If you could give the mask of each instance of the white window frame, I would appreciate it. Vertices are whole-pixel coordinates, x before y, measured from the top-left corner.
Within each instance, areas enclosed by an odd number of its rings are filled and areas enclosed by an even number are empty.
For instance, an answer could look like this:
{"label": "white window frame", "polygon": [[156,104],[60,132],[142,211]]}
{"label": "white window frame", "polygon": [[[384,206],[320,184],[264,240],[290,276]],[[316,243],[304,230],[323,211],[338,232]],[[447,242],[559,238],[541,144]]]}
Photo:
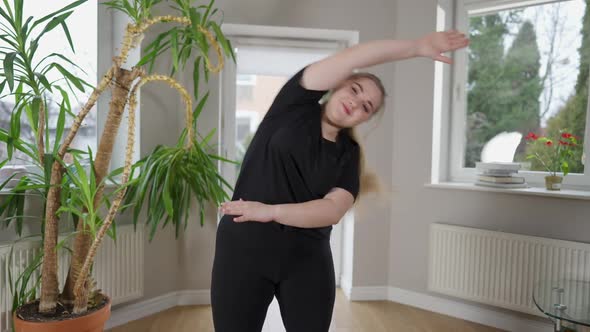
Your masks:
{"label": "white window frame", "polygon": [[236,119],[241,118],[250,120],[249,121],[249,127],[250,131],[254,131],[255,128],[257,128],[261,120],[259,117],[258,112],[249,110],[236,110]]}
{"label": "white window frame", "polygon": [[[97,1],[97,42],[99,46],[97,49],[97,84],[112,65],[112,59],[119,51],[119,47],[122,43],[125,29],[130,20],[126,15],[118,11],[112,10]],[[119,134],[115,141],[109,172],[123,166],[125,161],[127,137],[128,119],[124,116],[121,121]],[[99,98],[96,105],[97,109],[96,147],[98,148],[99,143],[109,111],[110,91],[106,90]],[[134,149],[133,162],[138,161],[140,156],[140,137],[141,129],[140,94],[138,91],[137,102],[135,128],[136,135]],[[139,61],[141,53],[139,49],[134,49],[129,54],[127,61],[122,67],[129,70],[133,65]],[[24,169],[29,172],[39,173],[43,172],[33,165],[7,165],[2,168],[8,169],[13,168],[15,172],[20,172]],[[16,185],[16,181],[12,181],[2,191],[8,190]],[[10,172],[7,172],[2,175],[10,176]],[[113,184],[107,184],[108,187]]]}
{"label": "white window frame", "polygon": [[237,75],[237,85],[249,86],[253,86],[256,85],[257,78],[256,75]]}
{"label": "white window frame", "polygon": [[[476,176],[476,168],[467,168],[462,166],[464,158],[465,142],[466,104],[467,60],[467,50],[461,50],[454,53],[454,63],[452,71],[452,83],[447,78],[445,91],[449,96],[448,104],[450,108],[448,123],[451,128],[442,128],[448,139],[450,153],[440,154],[441,158],[446,155],[446,166],[442,161],[439,166],[439,170],[444,170],[436,180],[434,175],[436,171],[433,166],[433,184],[439,181],[450,182],[473,182]],[[469,26],[469,15],[477,14],[482,15],[508,9],[557,2],[562,0],[457,0],[455,11],[455,28],[461,31],[468,32]],[[587,111],[584,148],[585,153],[584,174],[568,174],[564,179],[563,186],[567,188],[581,190],[590,190],[590,145],[590,111],[587,106]],[[518,171],[523,174],[530,185],[536,187],[544,187],[544,177],[549,173],[536,171]],[[440,151],[444,150],[441,145]]]}

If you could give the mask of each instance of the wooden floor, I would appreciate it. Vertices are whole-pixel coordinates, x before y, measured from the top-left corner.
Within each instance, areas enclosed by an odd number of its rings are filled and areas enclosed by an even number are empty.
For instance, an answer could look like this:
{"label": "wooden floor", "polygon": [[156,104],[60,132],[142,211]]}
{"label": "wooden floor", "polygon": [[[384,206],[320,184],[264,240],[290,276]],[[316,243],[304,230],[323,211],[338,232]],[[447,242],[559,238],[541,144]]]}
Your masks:
{"label": "wooden floor", "polygon": [[[341,290],[337,288],[337,295],[330,332],[388,332],[392,331],[415,332],[427,332],[431,331],[442,332],[470,332],[480,331],[484,332],[501,331],[497,329],[407,306],[387,301],[349,302]],[[214,332],[210,306],[184,306],[170,309],[148,317],[108,330],[111,332]],[[277,303],[275,298],[268,310],[263,332],[285,332]]]}

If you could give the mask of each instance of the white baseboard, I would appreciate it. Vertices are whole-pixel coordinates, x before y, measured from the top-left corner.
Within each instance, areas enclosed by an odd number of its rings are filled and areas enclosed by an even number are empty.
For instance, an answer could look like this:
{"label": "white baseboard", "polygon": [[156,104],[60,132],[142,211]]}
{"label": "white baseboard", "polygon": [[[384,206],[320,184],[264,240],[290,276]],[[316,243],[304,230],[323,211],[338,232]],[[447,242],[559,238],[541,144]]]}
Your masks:
{"label": "white baseboard", "polygon": [[354,301],[369,301],[388,300],[388,287],[384,287],[378,286],[380,287],[352,287],[350,299]]}
{"label": "white baseboard", "polygon": [[508,331],[529,332],[534,332],[553,331],[553,326],[550,324],[527,318],[500,312],[478,306],[468,304],[421,293],[393,287],[389,287],[387,296],[388,300],[434,312],[485,325]]}
{"label": "white baseboard", "polygon": [[[351,300],[356,301],[387,300],[446,315],[509,331],[532,332],[552,331],[552,325],[538,321],[516,316],[477,306],[438,297],[426,294],[393,287],[351,287],[351,283],[347,279],[341,278],[341,287],[346,296]],[[104,329],[109,329],[168,309],[176,306],[191,305],[210,305],[210,290],[185,290],[170,293],[144,301],[115,309]]]}
{"label": "white baseboard", "polygon": [[188,305],[211,305],[210,290],[187,290],[179,292],[177,305],[181,306]]}
{"label": "white baseboard", "polygon": [[206,305],[210,304],[210,290],[187,290],[168,293],[161,296],[118,308],[112,311],[111,316],[105,325],[105,329],[109,329],[118,326],[123,325],[129,322],[143,318],[177,306],[192,305]]}
{"label": "white baseboard", "polygon": [[346,276],[341,276],[340,281],[340,286],[343,292],[348,299],[351,300],[352,292],[352,284],[351,280],[345,277]]}

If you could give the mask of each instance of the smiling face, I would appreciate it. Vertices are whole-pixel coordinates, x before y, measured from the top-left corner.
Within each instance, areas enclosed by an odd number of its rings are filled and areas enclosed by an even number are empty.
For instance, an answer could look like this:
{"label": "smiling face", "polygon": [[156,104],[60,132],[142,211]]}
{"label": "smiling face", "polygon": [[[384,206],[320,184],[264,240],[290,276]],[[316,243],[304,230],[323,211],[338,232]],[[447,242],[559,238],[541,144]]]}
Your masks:
{"label": "smiling face", "polygon": [[347,80],[338,88],[333,92],[325,106],[325,110],[324,119],[330,124],[339,128],[352,128],[370,119],[372,115],[376,113],[382,105],[384,97],[381,89],[376,82],[367,77],[354,77]]}

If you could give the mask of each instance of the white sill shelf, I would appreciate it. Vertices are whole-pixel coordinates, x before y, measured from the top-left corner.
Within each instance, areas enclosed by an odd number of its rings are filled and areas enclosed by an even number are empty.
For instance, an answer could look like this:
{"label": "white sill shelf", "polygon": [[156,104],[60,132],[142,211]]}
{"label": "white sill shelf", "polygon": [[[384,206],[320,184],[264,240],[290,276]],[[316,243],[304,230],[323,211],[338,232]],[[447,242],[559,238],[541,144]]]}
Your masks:
{"label": "white sill shelf", "polygon": [[503,188],[499,188],[479,186],[472,183],[458,182],[443,182],[439,183],[431,183],[425,184],[425,187],[436,189],[447,189],[466,190],[487,192],[504,193],[523,195],[528,195],[550,197],[569,199],[590,200],[590,191],[563,189],[559,191],[553,191],[538,187],[521,188],[515,189]]}
{"label": "white sill shelf", "polygon": [[[121,183],[116,183],[110,182],[106,184],[105,185],[105,189],[115,189],[119,188],[120,184]],[[10,194],[13,187],[8,186],[3,188],[0,191],[0,196],[3,195],[8,195]]]}

